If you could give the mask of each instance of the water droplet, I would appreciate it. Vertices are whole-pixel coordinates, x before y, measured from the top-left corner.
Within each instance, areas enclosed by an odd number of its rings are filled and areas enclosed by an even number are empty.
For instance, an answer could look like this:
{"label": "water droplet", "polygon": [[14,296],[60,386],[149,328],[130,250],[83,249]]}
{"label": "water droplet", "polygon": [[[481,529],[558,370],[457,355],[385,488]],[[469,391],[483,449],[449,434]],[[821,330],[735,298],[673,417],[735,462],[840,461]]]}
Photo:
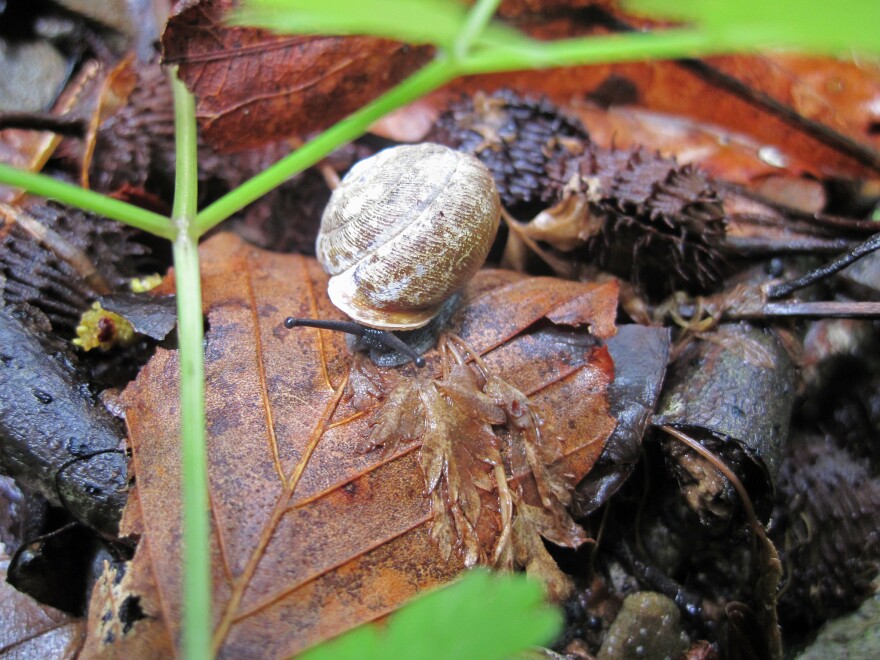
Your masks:
{"label": "water droplet", "polygon": [[49,404],[53,402],[53,397],[48,393],[42,390],[36,388],[32,390],[33,395],[43,404]]}

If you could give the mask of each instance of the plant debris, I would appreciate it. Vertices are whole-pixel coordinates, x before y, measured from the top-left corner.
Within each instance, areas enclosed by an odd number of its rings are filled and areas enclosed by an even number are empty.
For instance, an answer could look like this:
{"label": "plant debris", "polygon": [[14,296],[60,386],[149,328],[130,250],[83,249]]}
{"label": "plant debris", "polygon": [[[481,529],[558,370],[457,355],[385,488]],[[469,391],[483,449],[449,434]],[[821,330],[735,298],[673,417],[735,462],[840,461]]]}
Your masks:
{"label": "plant debris", "polygon": [[[477,155],[491,170],[508,211],[533,210],[534,220],[510,226],[512,230],[566,252],[583,246],[588,260],[633,282],[648,296],[656,299],[679,289],[700,293],[718,289],[724,271],[721,244],[725,236],[726,220],[721,198],[712,181],[701,170],[641,149],[604,149],[592,143],[583,127],[547,101],[531,101],[504,90],[491,97],[477,96],[450,109],[438,122],[437,138]],[[544,203],[540,213],[534,214],[535,200]]]}

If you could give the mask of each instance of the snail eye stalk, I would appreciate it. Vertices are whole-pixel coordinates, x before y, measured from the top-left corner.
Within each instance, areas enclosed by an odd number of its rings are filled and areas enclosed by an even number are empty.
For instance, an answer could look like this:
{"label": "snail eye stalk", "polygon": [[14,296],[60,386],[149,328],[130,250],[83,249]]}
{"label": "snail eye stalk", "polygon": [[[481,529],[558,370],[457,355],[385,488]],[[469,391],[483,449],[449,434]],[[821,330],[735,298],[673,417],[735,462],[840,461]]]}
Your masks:
{"label": "snail eye stalk", "polygon": [[367,327],[351,321],[322,320],[288,317],[284,321],[285,328],[290,329],[297,327],[311,327],[347,333],[358,337],[362,345],[367,348],[374,348],[395,351],[409,358],[417,368],[423,368],[426,364],[425,358],[415,352],[412,348],[391,332]]}

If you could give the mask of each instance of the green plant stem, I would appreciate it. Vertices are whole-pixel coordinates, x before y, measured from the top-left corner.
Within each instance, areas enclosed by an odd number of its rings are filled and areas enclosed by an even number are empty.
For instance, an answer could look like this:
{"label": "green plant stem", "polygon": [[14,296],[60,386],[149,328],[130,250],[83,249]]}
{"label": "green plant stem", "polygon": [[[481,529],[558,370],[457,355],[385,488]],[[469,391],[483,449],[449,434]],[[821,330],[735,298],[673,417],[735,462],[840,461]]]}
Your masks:
{"label": "green plant stem", "polygon": [[529,39],[508,46],[498,45],[474,50],[461,64],[460,74],[466,75],[516,70],[532,69],[629,61],[691,57],[729,51],[724,45],[712,40],[704,31],[690,29],[676,29],[650,33],[630,33],[557,40],[550,42],[541,42]]}
{"label": "green plant stem", "polygon": [[129,225],[167,239],[172,239],[175,234],[175,229],[167,217],[86,189],[57,180],[45,175],[24,171],[8,165],[0,163],[0,183],[25,190],[30,193],[53,199],[88,212],[93,212]]}
{"label": "green plant stem", "polygon": [[176,147],[176,170],[173,221],[178,230],[172,247],[176,277],[180,376],[180,408],[182,472],[181,495],[183,506],[183,554],[182,577],[183,601],[182,634],[183,656],[188,660],[200,660],[211,657],[211,584],[210,519],[206,443],[202,305],[197,235],[193,228],[197,207],[197,150],[194,99],[177,76],[175,67],[171,73],[174,102]]}
{"label": "green plant stem", "polygon": [[469,13],[465,24],[454,45],[454,56],[457,61],[464,60],[474,41],[486,27],[494,14],[501,0],[478,0]]}
{"label": "green plant stem", "polygon": [[199,233],[204,233],[245,206],[279,185],[292,176],[311,166],[340,146],[364,134],[372,123],[391,111],[412,101],[443,85],[457,75],[458,69],[448,58],[440,56],[385,94],[344,119],[291,154],[213,203],[198,214],[196,226]]}

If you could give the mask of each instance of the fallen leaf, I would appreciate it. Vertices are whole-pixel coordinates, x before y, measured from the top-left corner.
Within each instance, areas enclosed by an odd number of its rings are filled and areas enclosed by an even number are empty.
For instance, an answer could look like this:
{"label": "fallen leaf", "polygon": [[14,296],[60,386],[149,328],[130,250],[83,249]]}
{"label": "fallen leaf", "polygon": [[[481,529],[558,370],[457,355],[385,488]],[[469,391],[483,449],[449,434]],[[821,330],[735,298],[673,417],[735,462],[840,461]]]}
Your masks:
{"label": "fallen leaf", "polygon": [[164,63],[179,65],[179,74],[196,98],[196,110],[203,139],[218,150],[228,151],[257,146],[285,137],[299,137],[330,126],[394,85],[427,61],[431,50],[371,37],[324,37],[275,35],[263,30],[226,27],[223,23],[224,15],[233,5],[232,0],[208,0],[187,4],[170,18],[163,37]]}
{"label": "fallen leaf", "polygon": [[80,657],[142,658],[174,656],[173,642],[161,616],[161,606],[153,568],[153,561],[162,559],[155,557],[148,538],[143,537],[143,522],[140,516],[139,492],[136,485],[130,490],[128,504],[120,525],[120,537],[139,538],[134,560],[126,565],[124,571],[118,566],[105,563],[102,572],[92,588],[86,624],[87,632]]}
{"label": "fallen leaf", "polygon": [[609,394],[612,413],[618,421],[618,425],[606,444],[602,454],[587,476],[578,486],[577,513],[582,516],[592,513],[620,488],[635,468],[641,456],[642,439],[655,408],[664,379],[671,345],[671,331],[666,328],[630,324],[620,326],[616,335],[607,344],[615,365],[615,378]]}
{"label": "fallen leaf", "polygon": [[[415,594],[457,575],[464,561],[454,552],[447,561],[430,535],[435,515],[419,462],[418,443],[402,444],[392,453],[360,451],[374,418],[343,399],[352,358],[341,335],[314,329],[286,330],[281,323],[286,316],[340,317],[324,294],[327,278],[315,261],[296,255],[280,255],[249,247],[231,235],[219,235],[202,245],[203,289],[209,328],[206,338],[207,426],[213,532],[215,642],[221,656],[236,657],[259,650],[266,657],[288,655],[356,625],[386,615]],[[474,279],[454,328],[489,372],[523,394],[542,421],[540,435],[558,443],[562,471],[576,480],[588,472],[614,428],[605,392],[613,376],[613,366],[600,336],[579,331],[580,346],[533,329],[553,325],[546,317],[579,298],[598,311],[589,325],[614,332],[608,321],[616,312],[616,284],[594,285],[485,270]],[[174,640],[179,637],[180,604],[179,443],[176,353],[160,349],[123,396],[130,433],[140,512],[149,553],[138,552],[134,564],[148,562],[155,578],[161,611],[155,613]],[[439,375],[443,357],[436,351],[429,353],[424,375],[414,376],[413,367],[380,370],[386,391],[393,392],[402,381]],[[529,490],[540,492],[526,475],[517,475],[527,505],[542,506]],[[491,529],[499,529],[498,511],[481,511]],[[499,416],[486,406],[487,421],[501,421]],[[539,532],[553,526],[534,524]]]}
{"label": "fallen leaf", "polygon": [[11,660],[34,658],[48,658],[71,659],[77,657],[83,642],[84,632],[83,621],[51,607],[39,604],[29,596],[18,591],[6,582],[6,574],[9,563],[8,557],[0,560],[0,634],[0,654],[4,659]]}

